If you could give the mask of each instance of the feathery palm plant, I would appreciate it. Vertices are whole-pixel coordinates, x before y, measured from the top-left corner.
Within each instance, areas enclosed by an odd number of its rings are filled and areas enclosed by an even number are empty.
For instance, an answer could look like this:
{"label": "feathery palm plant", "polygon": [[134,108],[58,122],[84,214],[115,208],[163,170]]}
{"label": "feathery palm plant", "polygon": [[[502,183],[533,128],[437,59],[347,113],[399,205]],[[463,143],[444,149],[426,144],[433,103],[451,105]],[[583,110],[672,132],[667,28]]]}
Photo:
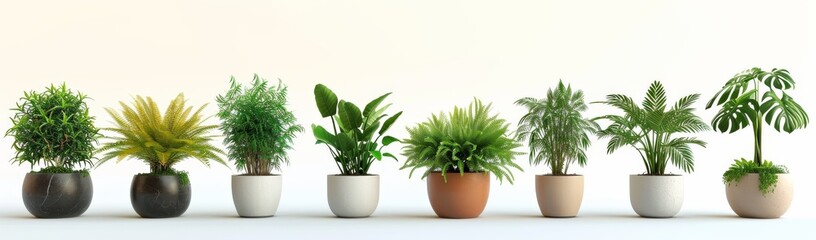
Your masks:
{"label": "feathery palm plant", "polygon": [[694,133],[709,130],[709,126],[694,114],[691,105],[699,98],[699,94],[692,94],[679,99],[671,108],[667,110],[664,86],[658,81],[654,81],[650,86],[641,108],[630,97],[618,94],[608,95],[606,101],[598,102],[616,107],[624,112],[624,115],[607,115],[595,118],[595,120],[604,119],[612,122],[608,127],[599,131],[598,136],[602,138],[610,138],[606,152],[611,153],[624,146],[631,146],[638,151],[647,170],[645,175],[665,175],[665,170],[669,161],[686,173],[694,172],[694,161],[691,146],[696,145],[705,147],[706,143],[694,137],[674,137],[673,135],[679,133]]}
{"label": "feathery palm plant", "polygon": [[[48,173],[68,173],[75,172],[74,168],[80,166],[92,166],[94,146],[100,136],[99,131],[94,125],[94,117],[90,116],[86,102],[86,95],[71,90],[64,84],[57,86],[52,85],[43,92],[27,91],[13,110],[16,114],[11,118],[13,126],[6,132],[6,136],[14,136],[13,148],[17,152],[12,161],[19,164],[30,163],[32,168],[36,165],[42,163],[46,166],[39,172]],[[87,174],[87,169],[79,171]]]}
{"label": "feathery palm plant", "polygon": [[[752,68],[739,73],[730,79],[712,98],[706,105],[707,110],[715,105],[722,106],[711,122],[717,131],[732,133],[751,125],[754,136],[754,153],[753,162],[744,159],[736,161],[723,176],[723,182],[728,183],[735,182],[748,173],[760,173],[760,190],[764,193],[772,191],[776,181],[776,173],[787,173],[787,169],[780,165],[775,165],[771,162],[763,159],[762,150],[762,125],[763,119],[777,131],[791,133],[796,130],[805,128],[809,121],[809,117],[802,107],[789,95],[785,91],[795,88],[795,83],[788,70],[775,68],[770,71],[764,71],[759,68]],[[767,90],[762,93],[761,85],[767,86]]]}
{"label": "feathery palm plant", "polygon": [[295,133],[303,131],[302,127],[296,123],[296,119],[293,113],[286,108],[287,102],[287,87],[279,80],[278,86],[268,86],[267,80],[261,78],[256,74],[253,78],[251,87],[244,88],[231,77],[230,87],[226,94],[217,96],[217,101],[219,108],[218,116],[222,121],[220,129],[224,132],[225,137],[224,142],[228,149],[228,158],[234,161],[237,169],[245,171],[249,175],[269,175],[272,169],[280,170],[281,164],[288,164],[288,157],[286,151],[291,149]]}
{"label": "feathery palm plant", "polygon": [[567,175],[570,165],[577,161],[580,166],[585,166],[587,158],[584,151],[590,144],[588,133],[594,133],[600,127],[593,120],[584,118],[580,113],[587,109],[584,99],[583,92],[579,90],[575,91],[569,86],[565,86],[560,80],[558,86],[554,89],[548,89],[546,98],[538,99],[528,97],[517,100],[515,104],[526,107],[528,112],[520,119],[517,134],[519,140],[528,142],[530,151],[529,160],[531,164],[537,165],[544,161],[552,171],[552,175]]}
{"label": "feathery palm plant", "polygon": [[[331,154],[342,175],[367,175],[370,167],[375,160],[382,160],[383,156],[398,160],[393,154],[382,151],[383,148],[399,140],[391,136],[384,135],[402,113],[401,111],[389,117],[381,124],[380,121],[388,115],[384,112],[392,105],[379,106],[391,93],[384,94],[368,103],[362,111],[353,103],[338,99],[334,92],[322,84],[317,84],[314,89],[316,104],[322,117],[331,119],[332,127],[332,133],[320,125],[312,124],[312,130],[318,144],[324,144],[328,147]],[[377,144],[380,140],[382,145]]]}
{"label": "feathery palm plant", "polygon": [[216,129],[217,125],[202,125],[206,119],[201,113],[206,104],[193,112],[193,107],[185,106],[186,101],[183,94],[179,94],[169,105],[163,115],[154,101],[150,97],[144,98],[140,96],[135,97],[131,107],[120,101],[122,111],[118,112],[110,108],[106,110],[114,120],[116,127],[103,129],[119,136],[109,136],[110,142],[104,143],[98,152],[104,152],[103,157],[96,163],[101,165],[111,159],[116,158],[120,161],[126,158],[135,158],[148,164],[150,168],[150,174],[171,175],[179,175],[182,179],[186,179],[186,173],[173,169],[173,165],[187,158],[194,158],[209,166],[210,160],[226,165],[225,161],[218,155],[224,152],[209,143],[214,137],[206,134],[211,130]]}
{"label": "feathery palm plant", "polygon": [[427,168],[422,178],[426,177],[432,172],[439,171],[446,181],[447,172],[457,172],[461,174],[468,172],[491,172],[502,182],[505,178],[512,184],[514,179],[510,167],[522,170],[513,160],[514,156],[524,154],[513,150],[522,145],[508,135],[509,124],[503,119],[498,118],[498,115],[490,115],[491,105],[484,105],[479,99],[475,99],[468,108],[455,107],[452,113],[433,115],[427,121],[407,129],[410,136],[404,140],[403,154],[408,158],[401,169],[411,168],[411,176],[417,168]]}

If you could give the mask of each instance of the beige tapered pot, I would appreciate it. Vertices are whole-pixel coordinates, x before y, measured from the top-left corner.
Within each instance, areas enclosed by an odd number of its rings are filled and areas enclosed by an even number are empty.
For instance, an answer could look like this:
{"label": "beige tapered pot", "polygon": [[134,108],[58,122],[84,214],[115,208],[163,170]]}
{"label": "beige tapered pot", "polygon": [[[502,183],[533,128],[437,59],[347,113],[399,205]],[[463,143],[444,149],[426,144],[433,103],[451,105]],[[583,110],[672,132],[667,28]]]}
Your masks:
{"label": "beige tapered pot", "polygon": [[731,183],[726,185],[726,193],[729,205],[735,213],[741,217],[750,218],[780,218],[788,209],[793,197],[793,183],[789,174],[777,174],[778,180],[772,192],[767,193],[763,195],[759,189],[759,174],[753,173],[749,173],[741,178],[737,183]]}
{"label": "beige tapered pot", "polygon": [[536,185],[536,194],[539,207],[543,216],[548,217],[566,218],[567,217],[575,217],[579,211],[582,202],[584,187],[584,177],[580,175],[566,175],[562,176],[548,175],[537,175],[535,179]]}

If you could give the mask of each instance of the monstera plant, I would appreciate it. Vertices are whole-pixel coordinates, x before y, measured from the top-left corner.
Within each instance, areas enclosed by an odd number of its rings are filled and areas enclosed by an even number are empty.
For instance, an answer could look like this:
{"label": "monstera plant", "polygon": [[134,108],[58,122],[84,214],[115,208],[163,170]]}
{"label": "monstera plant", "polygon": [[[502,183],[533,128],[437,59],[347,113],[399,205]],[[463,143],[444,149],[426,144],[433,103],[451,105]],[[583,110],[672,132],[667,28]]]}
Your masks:
{"label": "monstera plant", "polygon": [[777,165],[763,158],[762,139],[764,122],[777,131],[791,133],[808,125],[809,117],[803,108],[786,92],[795,89],[795,83],[788,70],[775,68],[769,71],[765,71],[759,68],[751,68],[735,75],[718,91],[706,105],[707,109],[715,106],[722,106],[711,122],[717,131],[731,133],[750,127],[753,133],[753,160],[739,159],[723,174],[729,204],[739,216],[755,218],[778,218],[786,212],[792,199],[792,183],[785,166]]}

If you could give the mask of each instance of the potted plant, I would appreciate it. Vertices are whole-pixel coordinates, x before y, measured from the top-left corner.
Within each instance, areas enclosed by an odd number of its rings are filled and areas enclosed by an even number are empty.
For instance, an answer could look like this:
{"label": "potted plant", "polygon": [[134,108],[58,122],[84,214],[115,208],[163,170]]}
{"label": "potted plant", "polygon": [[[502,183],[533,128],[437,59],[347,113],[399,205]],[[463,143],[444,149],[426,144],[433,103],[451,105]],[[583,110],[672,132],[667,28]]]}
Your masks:
{"label": "potted plant", "polygon": [[[62,218],[79,216],[87,210],[92,200],[93,194],[92,180],[87,169],[76,168],[92,166],[94,147],[100,131],[94,126],[94,117],[89,115],[86,95],[70,90],[63,84],[58,87],[52,85],[43,92],[27,91],[12,110],[16,114],[11,118],[13,126],[6,132],[6,136],[14,136],[13,148],[17,153],[11,161],[18,164],[29,163],[32,169],[24,178],[22,193],[24,205],[31,214],[39,218]],[[41,164],[45,166],[38,171],[33,171],[33,166]]]}
{"label": "potted plant", "polygon": [[570,165],[576,162],[581,166],[585,166],[587,159],[585,151],[590,144],[589,133],[594,133],[600,127],[594,121],[583,117],[580,112],[587,110],[582,90],[574,90],[560,81],[556,89],[549,89],[545,98],[537,99],[528,97],[517,100],[516,104],[525,107],[528,111],[519,122],[517,137],[520,141],[527,141],[530,150],[529,159],[531,164],[537,165],[543,162],[549,166],[552,174],[537,175],[535,179],[537,200],[541,213],[547,217],[575,217],[579,211],[583,196],[584,186],[584,176],[568,173]]}
{"label": "potted plant", "polygon": [[706,143],[694,137],[675,137],[679,133],[695,133],[708,130],[708,125],[695,115],[691,106],[699,98],[699,94],[688,95],[678,100],[672,107],[668,108],[664,87],[659,81],[655,81],[650,86],[640,108],[630,97],[618,94],[608,95],[606,101],[598,102],[613,106],[623,111],[624,115],[607,115],[596,118],[612,121],[608,127],[599,131],[597,135],[602,138],[610,138],[607,149],[609,155],[624,146],[632,146],[640,155],[646,169],[645,174],[630,175],[630,198],[631,204],[636,213],[644,217],[666,218],[676,215],[682,206],[684,195],[683,175],[667,174],[665,170],[669,163],[676,166],[686,173],[691,173],[694,169],[694,160],[691,146],[696,145],[705,147]]}
{"label": "potted plant", "polygon": [[717,131],[732,133],[751,125],[754,137],[754,160],[739,159],[723,174],[723,180],[726,185],[726,194],[730,207],[738,216],[752,218],[779,218],[786,212],[792,200],[793,189],[792,181],[785,166],[775,165],[770,161],[763,159],[762,146],[762,132],[763,120],[777,131],[791,133],[798,129],[803,129],[809,123],[809,118],[803,108],[789,95],[785,91],[795,88],[795,83],[787,69],[774,69],[765,72],[759,68],[752,68],[739,73],[729,80],[706,105],[707,110],[715,105],[722,106],[711,122]]}
{"label": "potted plant", "polygon": [[381,103],[392,93],[385,94],[369,102],[362,111],[353,103],[338,99],[334,92],[322,84],[317,84],[314,89],[315,100],[319,111],[323,118],[329,117],[332,124],[331,132],[319,125],[312,124],[312,129],[318,144],[326,144],[340,172],[338,175],[327,175],[327,190],[328,202],[331,210],[337,217],[369,217],[377,207],[379,196],[379,176],[367,172],[374,161],[387,157],[397,160],[395,156],[381,150],[386,146],[399,140],[384,134],[400,116],[402,112],[397,113],[389,117],[384,113],[391,104],[380,107]]}
{"label": "potted plant", "polygon": [[185,212],[191,202],[191,187],[187,172],[174,169],[172,165],[189,158],[194,158],[209,166],[210,160],[227,165],[220,156],[223,152],[209,143],[213,137],[207,134],[210,130],[217,129],[217,125],[202,125],[206,118],[201,114],[206,104],[193,112],[193,107],[185,107],[186,101],[183,94],[179,94],[169,105],[163,115],[155,102],[149,97],[136,96],[131,107],[120,101],[121,109],[120,113],[110,108],[106,109],[114,121],[115,127],[103,129],[116,135],[107,137],[110,141],[103,144],[99,151],[104,153],[96,165],[100,165],[116,157],[118,162],[126,158],[141,160],[149,165],[149,173],[136,174],[133,178],[131,188],[131,202],[134,209],[142,218],[163,218],[180,216]]}
{"label": "potted plant", "polygon": [[403,154],[408,158],[401,169],[411,168],[411,175],[417,168],[427,168],[422,177],[427,178],[428,196],[434,212],[441,218],[474,218],[479,216],[485,208],[488,198],[491,172],[501,181],[506,180],[512,184],[514,180],[510,168],[522,169],[512,161],[514,156],[524,154],[513,150],[522,145],[508,135],[509,124],[504,120],[490,114],[491,106],[482,104],[481,100],[475,99],[468,108],[455,107],[452,113],[433,115],[427,121],[407,129],[410,136],[404,140]]}
{"label": "potted plant", "polygon": [[224,143],[228,150],[228,159],[234,162],[237,169],[246,173],[232,176],[232,195],[236,210],[241,217],[266,217],[275,215],[280,200],[282,183],[280,175],[271,173],[272,170],[279,170],[282,165],[290,163],[286,151],[292,149],[293,140],[296,133],[303,131],[302,127],[296,124],[296,119],[293,113],[287,109],[287,87],[279,81],[278,85],[271,85],[265,80],[255,74],[250,87],[244,88],[231,77],[230,87],[226,94],[217,96],[219,111],[217,115],[222,120],[220,128],[224,134]]}

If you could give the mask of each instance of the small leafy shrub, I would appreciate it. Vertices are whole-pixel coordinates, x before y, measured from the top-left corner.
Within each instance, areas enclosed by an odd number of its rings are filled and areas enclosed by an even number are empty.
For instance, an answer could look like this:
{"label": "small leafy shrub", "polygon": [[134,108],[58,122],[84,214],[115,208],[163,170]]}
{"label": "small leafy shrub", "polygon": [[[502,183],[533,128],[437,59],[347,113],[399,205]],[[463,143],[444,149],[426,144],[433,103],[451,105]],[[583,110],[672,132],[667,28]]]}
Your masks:
{"label": "small leafy shrub", "polygon": [[723,174],[723,182],[726,184],[737,184],[741,178],[749,173],[757,173],[759,176],[759,189],[763,195],[772,192],[778,179],[777,174],[787,173],[788,171],[785,166],[775,165],[770,161],[763,161],[762,166],[757,166],[755,162],[744,159],[735,160],[735,163]]}
{"label": "small leafy shrub", "polygon": [[90,116],[86,102],[87,96],[79,92],[72,91],[64,84],[58,86],[51,85],[43,92],[30,91],[25,93],[12,111],[16,114],[11,118],[13,126],[6,132],[6,136],[14,136],[14,141],[12,146],[16,153],[12,161],[18,164],[29,163],[33,169],[34,165],[46,165],[38,172],[45,173],[66,173],[79,172],[87,176],[87,170],[77,170],[76,167],[89,167],[93,166],[94,145],[100,136],[99,131],[94,125],[94,117]]}

